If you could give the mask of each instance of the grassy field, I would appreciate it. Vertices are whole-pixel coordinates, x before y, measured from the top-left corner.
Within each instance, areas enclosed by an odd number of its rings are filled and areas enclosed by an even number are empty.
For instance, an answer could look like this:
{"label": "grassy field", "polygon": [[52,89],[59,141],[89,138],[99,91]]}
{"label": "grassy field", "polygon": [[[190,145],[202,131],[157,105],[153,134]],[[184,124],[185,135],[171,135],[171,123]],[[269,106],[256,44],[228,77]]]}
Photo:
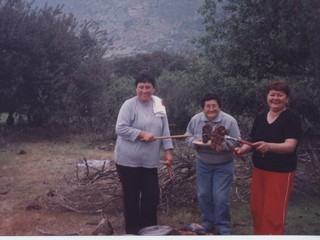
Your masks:
{"label": "grassy field", "polygon": [[[76,164],[83,161],[84,157],[88,159],[113,160],[112,143],[103,142],[89,147],[90,137],[83,135],[54,136],[46,133],[42,133],[35,137],[34,133],[30,132],[21,136],[11,135],[7,132],[0,143],[0,236],[31,236],[42,235],[46,232],[55,235],[75,234],[80,235],[90,235],[101,218],[101,214],[88,214],[75,212],[59,208],[48,207],[48,193],[61,185],[66,178],[76,180]],[[320,198],[318,194],[295,191],[290,201],[287,220],[286,235],[320,235]],[[242,163],[237,163],[235,184],[233,188],[231,208],[232,214],[232,231],[234,235],[249,235],[253,233],[249,206],[248,195],[239,197],[239,190],[248,187],[239,185],[239,180],[242,176],[240,169],[244,167]],[[177,230],[187,223],[200,223],[200,214],[197,204],[193,207],[171,206],[164,212],[159,209],[159,225],[168,225]],[[123,214],[119,211],[107,216],[115,230],[115,236],[124,234]],[[39,206],[33,208],[29,206]],[[38,205],[29,205],[34,203]]]}

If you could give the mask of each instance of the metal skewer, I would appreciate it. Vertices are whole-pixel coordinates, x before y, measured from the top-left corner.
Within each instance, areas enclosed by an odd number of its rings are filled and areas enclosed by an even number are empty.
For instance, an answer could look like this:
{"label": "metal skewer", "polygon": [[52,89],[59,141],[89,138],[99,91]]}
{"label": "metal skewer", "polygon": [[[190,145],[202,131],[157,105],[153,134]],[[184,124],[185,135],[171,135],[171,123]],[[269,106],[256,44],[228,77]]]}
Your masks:
{"label": "metal skewer", "polygon": [[223,137],[227,140],[231,140],[236,141],[240,143],[246,144],[250,146],[253,146],[253,143],[245,140],[232,137],[230,136],[226,135]]}

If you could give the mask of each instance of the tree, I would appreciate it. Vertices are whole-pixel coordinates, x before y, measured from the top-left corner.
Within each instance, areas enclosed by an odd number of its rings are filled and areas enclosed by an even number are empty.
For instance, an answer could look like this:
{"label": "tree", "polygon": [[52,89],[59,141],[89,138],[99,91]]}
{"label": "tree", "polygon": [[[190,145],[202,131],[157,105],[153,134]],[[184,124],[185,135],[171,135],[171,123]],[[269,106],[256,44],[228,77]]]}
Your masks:
{"label": "tree", "polygon": [[125,76],[127,75],[135,77],[142,69],[147,69],[153,73],[155,77],[160,76],[161,72],[165,70],[172,71],[182,70],[186,68],[187,64],[187,59],[179,55],[170,54],[166,52],[160,51],[155,51],[155,52],[139,54],[135,56],[120,58],[112,60],[108,64],[110,69],[111,67],[114,73],[118,76]]}
{"label": "tree", "polygon": [[100,86],[106,82],[105,65],[103,58],[106,48],[98,41],[100,36],[105,34],[92,20],[80,28],[75,18],[71,15],[62,14],[62,7],[58,6],[54,8],[46,6],[42,9],[31,9],[32,5],[19,0],[0,0],[0,50],[3,54],[0,60],[0,96],[1,100],[0,107],[0,112],[19,112],[27,115],[30,122],[39,125],[44,123],[69,121],[69,117],[74,117],[79,112],[90,111],[88,105],[93,103],[92,99],[98,95],[104,88]]}
{"label": "tree", "polygon": [[[232,76],[236,76],[240,75],[246,77],[261,79],[274,75],[280,76],[297,75],[303,75],[305,74],[314,76],[319,74],[319,44],[315,44],[319,39],[319,20],[320,2],[316,0],[260,0],[256,1],[248,0],[235,0],[223,1],[205,0],[199,11],[205,18],[204,22],[207,33],[200,40],[207,56],[227,75]],[[223,14],[219,14],[218,9],[222,9]]]}
{"label": "tree", "polygon": [[[226,100],[228,109],[233,114],[247,113],[251,117],[264,106],[264,98],[262,90],[270,79],[279,78],[288,81],[293,91],[290,107],[299,113],[302,119],[305,132],[309,134],[319,134],[314,130],[319,128],[318,120],[320,115],[318,98],[313,97],[319,93],[320,85],[320,44],[320,1],[316,0],[218,0],[205,0],[199,11],[204,17],[204,22],[206,33],[198,39],[204,55],[215,67],[220,74],[220,79],[216,83],[215,87]],[[259,101],[251,101],[256,98]]]}

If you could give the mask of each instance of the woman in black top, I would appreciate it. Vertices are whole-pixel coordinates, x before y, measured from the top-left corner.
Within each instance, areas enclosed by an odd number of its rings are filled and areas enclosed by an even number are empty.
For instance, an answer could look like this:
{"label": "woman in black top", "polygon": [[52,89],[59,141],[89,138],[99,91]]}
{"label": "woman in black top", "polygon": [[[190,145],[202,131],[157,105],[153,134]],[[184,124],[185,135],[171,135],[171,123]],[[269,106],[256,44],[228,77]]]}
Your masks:
{"label": "woman in black top", "polygon": [[289,197],[293,189],[293,181],[297,164],[297,156],[296,154],[298,142],[302,131],[299,117],[287,108],[290,91],[289,86],[284,81],[273,81],[268,85],[267,92],[267,101],[269,109],[257,116],[253,124],[250,135],[250,140],[254,142],[253,147],[244,144],[241,148],[236,149],[237,154],[241,154],[253,150],[252,160],[254,165],[251,188],[251,198],[250,202],[255,234],[283,234],[285,229],[285,220]]}

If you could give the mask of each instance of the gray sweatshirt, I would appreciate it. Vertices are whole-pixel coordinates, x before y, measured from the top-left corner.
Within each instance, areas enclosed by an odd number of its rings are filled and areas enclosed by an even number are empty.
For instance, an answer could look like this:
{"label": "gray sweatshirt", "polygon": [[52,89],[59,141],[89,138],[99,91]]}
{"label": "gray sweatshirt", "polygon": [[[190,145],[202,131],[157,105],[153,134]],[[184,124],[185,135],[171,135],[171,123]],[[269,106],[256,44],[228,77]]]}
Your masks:
{"label": "gray sweatshirt", "polygon": [[231,137],[240,138],[240,132],[238,124],[236,120],[230,115],[222,111],[220,111],[218,115],[215,119],[210,122],[208,120],[203,112],[197,114],[192,117],[187,127],[186,134],[190,134],[193,136],[186,139],[188,146],[194,148],[196,151],[196,158],[201,161],[208,164],[219,164],[231,161],[235,158],[234,157],[230,149],[224,144],[224,151],[220,152],[215,152],[212,148],[208,147],[195,148],[193,141],[198,139],[202,139],[202,127],[207,123],[213,127],[218,124],[222,125],[228,130]]}
{"label": "gray sweatshirt", "polygon": [[138,97],[136,96],[125,101],[119,112],[116,124],[116,129],[117,138],[114,155],[116,164],[132,167],[139,167],[154,168],[159,166],[160,154],[161,146],[165,150],[173,148],[172,139],[163,139],[154,141],[150,143],[141,141],[138,136],[142,130],[145,131],[150,132],[155,136],[166,136],[170,135],[169,126],[167,116],[163,117],[156,117],[153,110],[153,102],[151,101],[146,103],[139,101]]}

